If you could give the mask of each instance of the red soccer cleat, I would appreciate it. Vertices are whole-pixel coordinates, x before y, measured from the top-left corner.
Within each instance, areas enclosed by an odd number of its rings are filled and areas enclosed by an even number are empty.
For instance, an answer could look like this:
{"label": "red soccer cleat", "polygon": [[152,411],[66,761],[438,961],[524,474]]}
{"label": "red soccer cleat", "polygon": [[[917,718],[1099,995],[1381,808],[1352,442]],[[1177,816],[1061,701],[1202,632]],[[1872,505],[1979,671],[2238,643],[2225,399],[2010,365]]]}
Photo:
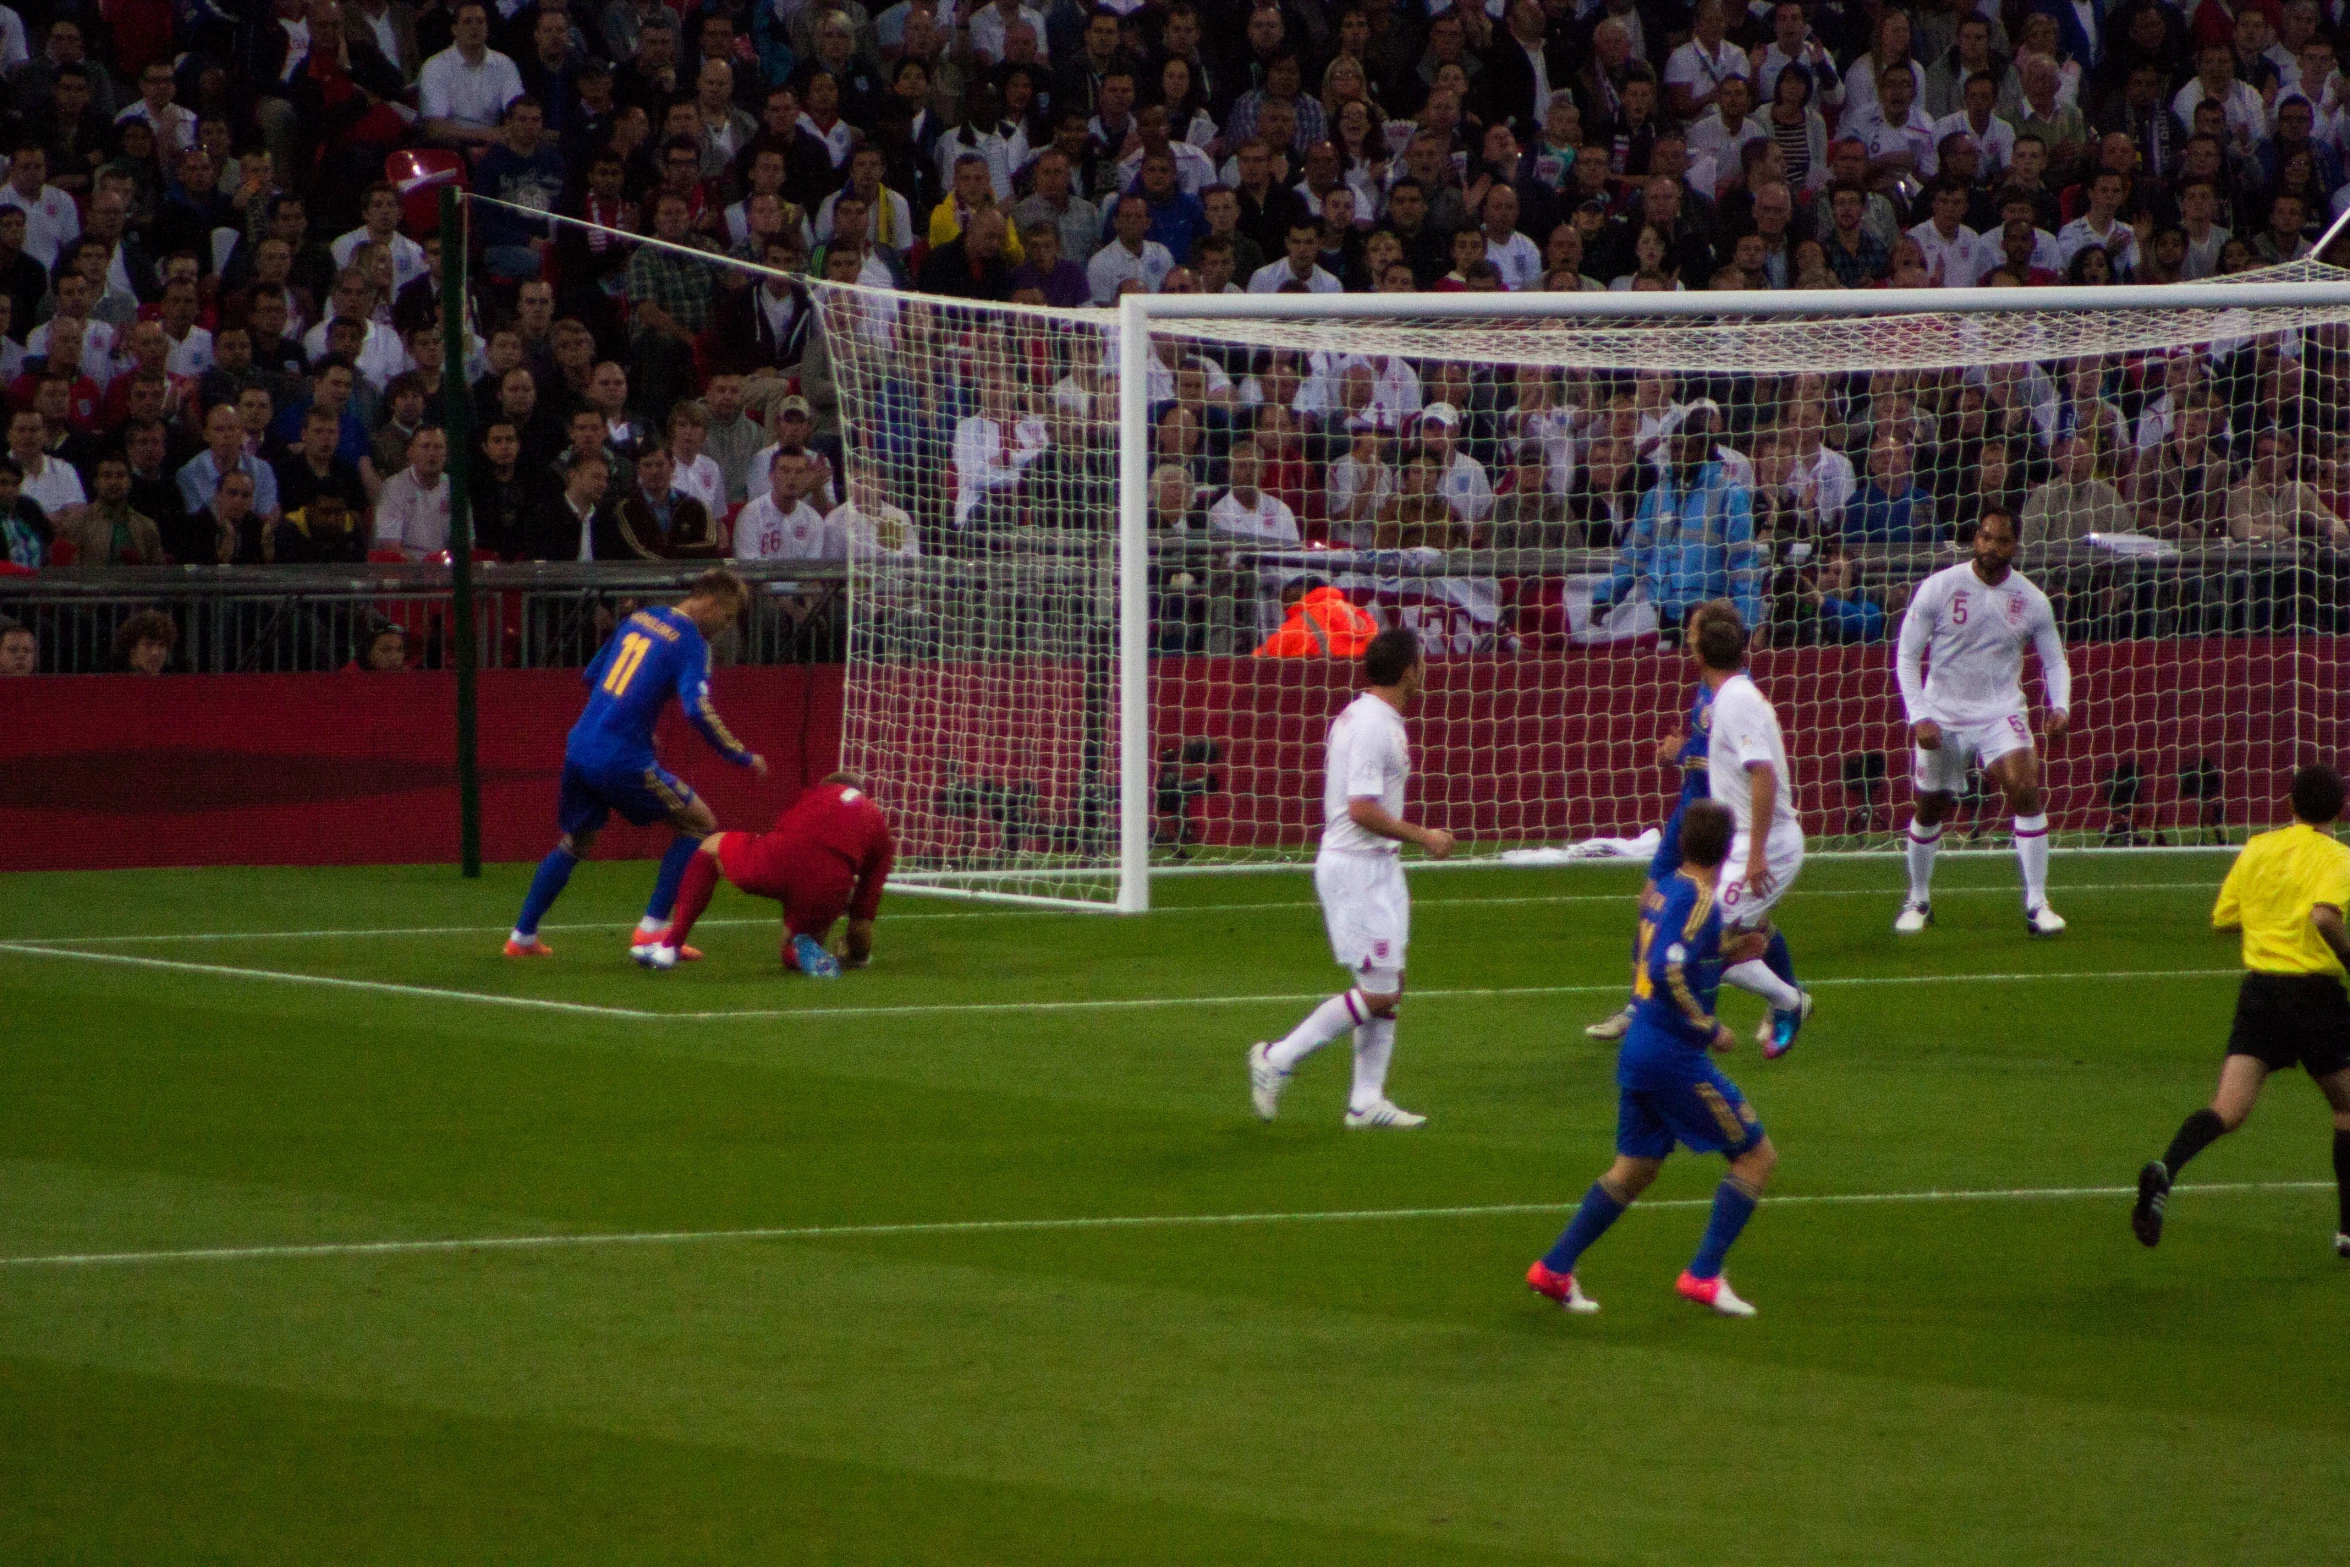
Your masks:
{"label": "red soccer cleat", "polygon": [[535,937],[526,942],[510,937],[504,945],[503,956],[509,959],[532,957],[550,957],[554,955],[553,949]]}
{"label": "red soccer cleat", "polygon": [[1556,1302],[1566,1311],[1578,1314],[1597,1313],[1599,1304],[1583,1295],[1572,1274],[1554,1272],[1538,1259],[1530,1265],[1527,1276],[1528,1288]]}
{"label": "red soccer cleat", "polygon": [[1722,1276],[1702,1280],[1685,1270],[1676,1280],[1675,1289],[1684,1299],[1707,1307],[1719,1314],[1736,1317],[1753,1317],[1757,1309],[1736,1295]]}

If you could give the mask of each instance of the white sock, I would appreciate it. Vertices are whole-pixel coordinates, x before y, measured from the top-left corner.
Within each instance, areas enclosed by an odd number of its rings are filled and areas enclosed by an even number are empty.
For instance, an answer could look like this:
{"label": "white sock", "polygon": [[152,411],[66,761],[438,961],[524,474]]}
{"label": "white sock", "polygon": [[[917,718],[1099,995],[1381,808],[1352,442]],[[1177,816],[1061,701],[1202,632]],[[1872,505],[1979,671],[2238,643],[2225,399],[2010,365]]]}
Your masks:
{"label": "white sock", "polygon": [[1925,829],[1914,818],[1908,829],[1906,853],[1909,878],[1909,902],[1922,905],[1930,902],[1930,884],[1941,831],[1939,825]]}
{"label": "white sock", "polygon": [[1384,1085],[1395,1039],[1396,1020],[1392,1018],[1374,1018],[1355,1027],[1353,1031],[1354,1062],[1350,1109],[1356,1111],[1367,1110],[1384,1099]]}
{"label": "white sock", "polygon": [[2045,813],[2029,817],[2016,816],[2013,823],[2015,845],[2024,884],[2024,900],[2027,913],[2045,903],[2049,849],[2047,837],[2048,822]]}
{"label": "white sock", "polygon": [[1800,1005],[1799,992],[1776,975],[1759,959],[1751,959],[1724,970],[1722,978],[1726,982],[1764,997],[1773,1008],[1784,1010]]}
{"label": "white sock", "polygon": [[636,932],[641,936],[656,935],[669,928],[669,922],[653,920],[649,917],[642,917],[636,925]]}
{"label": "white sock", "polygon": [[1370,1017],[1369,1008],[1362,1003],[1360,991],[1351,990],[1321,1004],[1285,1037],[1270,1048],[1267,1058],[1278,1071],[1288,1072],[1308,1056]]}

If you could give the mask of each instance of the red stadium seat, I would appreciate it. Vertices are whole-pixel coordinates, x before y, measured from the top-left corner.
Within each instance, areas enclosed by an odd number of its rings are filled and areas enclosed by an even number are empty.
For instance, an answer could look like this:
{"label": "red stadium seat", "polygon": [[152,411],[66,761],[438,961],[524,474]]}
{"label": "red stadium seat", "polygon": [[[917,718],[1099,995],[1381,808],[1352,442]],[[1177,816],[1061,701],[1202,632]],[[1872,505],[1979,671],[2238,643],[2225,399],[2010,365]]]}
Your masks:
{"label": "red stadium seat", "polygon": [[418,239],[437,233],[440,219],[440,189],[445,186],[467,187],[467,166],[462,155],[449,150],[429,148],[403,148],[392,153],[385,161],[383,177],[400,191],[403,208],[402,228],[410,237]]}

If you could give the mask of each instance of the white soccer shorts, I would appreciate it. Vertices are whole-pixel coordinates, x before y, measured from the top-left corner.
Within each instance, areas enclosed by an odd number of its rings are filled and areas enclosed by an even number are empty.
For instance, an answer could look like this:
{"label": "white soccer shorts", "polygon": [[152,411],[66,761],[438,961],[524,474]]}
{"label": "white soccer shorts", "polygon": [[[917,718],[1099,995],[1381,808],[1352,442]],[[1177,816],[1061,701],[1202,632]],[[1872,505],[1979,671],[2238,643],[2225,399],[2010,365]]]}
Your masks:
{"label": "white soccer shorts", "polygon": [[1965,792],[1970,763],[1986,768],[2015,751],[2031,749],[2034,743],[2027,716],[2019,711],[1985,722],[1966,724],[1941,724],[1942,742],[1938,750],[1915,749],[1913,779],[1917,791],[1957,795]]}
{"label": "white soccer shorts", "polygon": [[1761,893],[1746,885],[1744,880],[1751,839],[1747,833],[1736,833],[1720,873],[1720,900],[1726,929],[1754,929],[1765,923],[1771,910],[1789,891],[1801,869],[1806,854],[1801,827],[1784,824],[1774,829],[1765,844],[1766,866],[1772,883]]}
{"label": "white soccer shorts", "polygon": [[1400,987],[1409,935],[1410,909],[1406,879],[1399,856],[1332,851],[1319,854],[1315,864],[1315,881],[1335,961],[1355,975],[1359,986],[1375,994],[1392,994]]}

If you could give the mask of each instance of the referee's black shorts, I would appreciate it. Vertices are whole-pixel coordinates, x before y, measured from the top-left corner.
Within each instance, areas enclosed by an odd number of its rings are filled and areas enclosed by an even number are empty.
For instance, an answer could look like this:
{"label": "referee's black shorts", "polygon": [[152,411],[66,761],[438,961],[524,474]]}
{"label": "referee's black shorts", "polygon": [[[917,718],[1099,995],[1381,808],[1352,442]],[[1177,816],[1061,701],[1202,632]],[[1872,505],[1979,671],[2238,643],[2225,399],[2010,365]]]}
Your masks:
{"label": "referee's black shorts", "polygon": [[2340,978],[2327,974],[2291,974],[2251,972],[2243,978],[2228,1044],[2228,1054],[2254,1057],[2274,1072],[2301,1064],[2312,1077],[2325,1077],[2350,1066],[2350,996]]}

